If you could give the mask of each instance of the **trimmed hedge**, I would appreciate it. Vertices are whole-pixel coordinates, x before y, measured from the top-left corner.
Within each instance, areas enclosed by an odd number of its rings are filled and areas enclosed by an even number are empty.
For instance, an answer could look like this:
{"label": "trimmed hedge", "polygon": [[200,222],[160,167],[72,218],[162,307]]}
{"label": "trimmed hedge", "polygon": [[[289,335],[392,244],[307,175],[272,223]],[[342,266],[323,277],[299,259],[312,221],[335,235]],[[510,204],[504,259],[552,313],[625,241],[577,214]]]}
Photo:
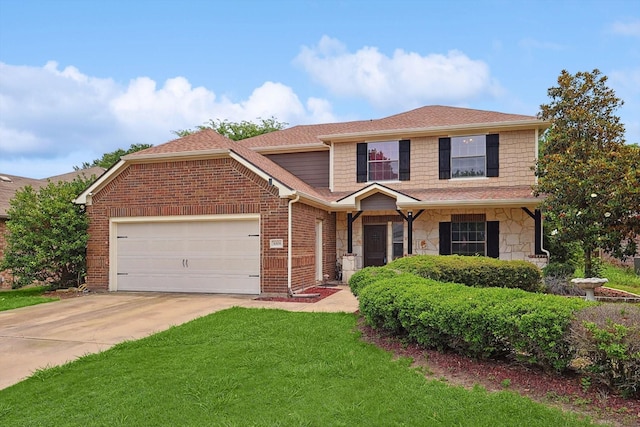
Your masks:
{"label": "trimmed hedge", "polygon": [[352,275],[348,283],[352,293],[356,296],[358,296],[360,291],[365,287],[379,280],[387,279],[396,277],[402,273],[400,271],[385,267],[365,267]]}
{"label": "trimmed hedge", "polygon": [[445,256],[422,255],[400,258],[388,264],[387,268],[415,274],[419,276],[444,282],[453,282],[475,287],[492,287],[517,288],[532,292],[540,292],[544,290],[540,269],[533,264],[526,261],[508,261],[485,257],[449,255]]}
{"label": "trimmed hedge", "polygon": [[375,327],[387,329],[397,334],[405,336],[425,347],[454,350],[462,354],[478,358],[496,358],[512,355],[548,369],[564,370],[571,361],[572,352],[566,338],[570,323],[577,311],[594,304],[578,299],[569,299],[551,295],[535,294],[516,289],[480,289],[452,283],[445,283],[414,276],[404,275],[373,282],[360,291],[360,310],[368,323]]}

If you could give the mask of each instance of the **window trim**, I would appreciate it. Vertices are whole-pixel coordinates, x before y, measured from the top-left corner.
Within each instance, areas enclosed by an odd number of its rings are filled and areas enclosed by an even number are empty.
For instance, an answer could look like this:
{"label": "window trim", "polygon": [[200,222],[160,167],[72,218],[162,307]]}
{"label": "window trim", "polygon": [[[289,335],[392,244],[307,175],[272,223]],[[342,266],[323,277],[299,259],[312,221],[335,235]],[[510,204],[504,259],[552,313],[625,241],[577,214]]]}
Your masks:
{"label": "window trim", "polygon": [[[406,181],[410,180],[411,146],[411,140],[388,140],[384,141],[373,141],[357,143],[356,157],[356,182],[360,183],[383,182],[391,182]],[[398,156],[397,160],[393,159],[390,161],[397,161],[398,169],[398,176],[396,179],[384,180],[369,180],[369,144],[383,143],[385,142],[394,142],[398,144]]]}

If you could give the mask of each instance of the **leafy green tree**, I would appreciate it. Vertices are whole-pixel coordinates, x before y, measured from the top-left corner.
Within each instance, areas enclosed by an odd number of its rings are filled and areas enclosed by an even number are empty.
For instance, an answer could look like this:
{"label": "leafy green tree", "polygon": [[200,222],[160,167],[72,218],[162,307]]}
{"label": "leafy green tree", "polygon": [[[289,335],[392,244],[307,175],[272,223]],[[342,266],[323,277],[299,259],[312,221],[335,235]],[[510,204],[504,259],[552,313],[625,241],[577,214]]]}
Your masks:
{"label": "leafy green tree", "polygon": [[558,78],[558,86],[548,89],[550,103],[541,105],[539,119],[550,121],[550,127],[541,140],[541,153],[536,168],[538,183],[535,189],[536,195],[544,195],[543,207],[547,220],[555,226],[550,237],[560,244],[579,242],[584,256],[585,277],[591,277],[597,274],[597,267],[593,260],[597,250],[602,249],[621,259],[635,254],[637,249],[633,238],[640,229],[640,150],[635,146],[624,144],[624,126],[614,113],[623,103],[606,84],[607,78],[596,69],[592,72],[579,72],[573,75],[563,70]]}
{"label": "leafy green tree", "polygon": [[0,269],[11,269],[14,276],[14,287],[21,287],[39,280],[50,283],[55,287],[66,287],[80,284],[86,269],[86,252],[88,220],[81,207],[71,201],[89,185],[92,179],[78,178],[71,182],[49,182],[47,186],[34,190],[30,185],[18,191],[10,202],[8,226],[7,245]]}
{"label": "leafy green tree", "polygon": [[227,120],[211,119],[206,123],[195,128],[197,129],[191,129],[172,131],[175,134],[180,137],[186,136],[205,129],[212,129],[220,134],[225,136],[234,141],[245,139],[275,131],[284,129],[288,124],[272,117],[268,119],[258,119],[258,123],[244,120],[239,122],[231,122]]}
{"label": "leafy green tree", "polygon": [[120,148],[112,152],[106,153],[99,159],[94,159],[91,163],[87,162],[83,162],[82,167],[74,166],[74,170],[87,169],[93,167],[102,167],[108,169],[112,166],[119,161],[122,156],[146,149],[153,146],[150,144],[132,144],[128,150],[125,150]]}

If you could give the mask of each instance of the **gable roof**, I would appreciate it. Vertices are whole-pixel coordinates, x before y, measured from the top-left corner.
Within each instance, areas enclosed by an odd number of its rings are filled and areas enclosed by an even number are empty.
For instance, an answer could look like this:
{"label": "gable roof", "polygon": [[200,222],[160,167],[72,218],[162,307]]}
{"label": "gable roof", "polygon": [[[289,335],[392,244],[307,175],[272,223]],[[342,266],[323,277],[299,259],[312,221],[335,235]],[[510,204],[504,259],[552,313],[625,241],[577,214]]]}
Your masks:
{"label": "gable roof", "polygon": [[430,207],[468,204],[485,205],[511,204],[534,205],[538,203],[528,187],[517,188],[509,187],[449,189],[443,190],[434,189],[406,190],[400,191],[391,184],[387,186],[366,184],[355,192],[332,192],[328,189],[315,188],[261,154],[327,149],[327,142],[354,140],[361,140],[366,137],[382,137],[386,135],[445,134],[452,131],[499,129],[544,129],[548,124],[532,116],[435,105],[423,107],[380,119],[348,122],[296,126],[239,141],[233,141],[211,129],[206,129],[190,135],[122,157],[121,161],[106,173],[76,199],[75,203],[90,203],[93,192],[98,191],[130,163],[166,160],[231,157],[277,187],[281,197],[293,197],[297,194],[307,201],[334,210],[351,209],[360,198],[379,192],[390,195],[398,200],[398,206],[415,207]]}
{"label": "gable roof", "polygon": [[293,146],[303,146],[307,148],[316,148],[325,149],[327,148],[318,135],[347,132],[352,128],[356,128],[362,125],[368,121],[352,121],[348,122],[305,125],[300,125],[242,140],[243,144],[259,152],[276,152],[280,150],[290,152]]}
{"label": "gable roof", "polygon": [[120,172],[129,161],[134,163],[164,159],[187,159],[225,157],[233,158],[266,180],[270,181],[279,188],[281,197],[288,196],[300,191],[311,202],[323,203],[324,199],[316,189],[288,171],[262,155],[245,146],[241,142],[233,141],[211,129],[205,129],[178,139],[124,156],[119,163],[83,192],[74,202],[79,203],[90,203],[90,197],[92,193],[98,191]]}
{"label": "gable roof", "polygon": [[324,141],[349,138],[358,138],[388,135],[392,133],[405,135],[418,134],[426,134],[432,132],[444,134],[448,132],[487,128],[495,129],[500,128],[547,128],[547,123],[532,116],[455,107],[440,106],[436,105],[422,107],[406,112],[379,119],[355,123],[343,132],[336,132],[319,135],[320,139]]}

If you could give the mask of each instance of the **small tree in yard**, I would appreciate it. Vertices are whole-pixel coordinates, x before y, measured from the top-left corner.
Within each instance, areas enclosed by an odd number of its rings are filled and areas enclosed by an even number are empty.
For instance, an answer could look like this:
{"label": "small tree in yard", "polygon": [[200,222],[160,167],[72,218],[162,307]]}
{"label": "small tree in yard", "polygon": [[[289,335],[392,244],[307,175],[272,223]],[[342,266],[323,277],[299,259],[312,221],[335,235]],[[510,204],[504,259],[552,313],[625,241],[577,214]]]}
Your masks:
{"label": "small tree in yard", "polygon": [[573,75],[563,70],[558,79],[558,86],[550,88],[548,92],[551,102],[542,106],[538,118],[551,122],[541,141],[541,152],[536,168],[538,183],[535,189],[536,195],[546,196],[542,204],[547,220],[553,224],[552,238],[560,244],[578,242],[584,254],[585,277],[597,276],[597,269],[593,260],[596,250],[602,249],[621,259],[635,254],[637,249],[633,238],[640,229],[640,150],[637,146],[625,145],[623,125],[614,113],[623,103],[606,84],[607,78],[596,69],[592,72],[579,72]]}
{"label": "small tree in yard", "polygon": [[78,178],[71,182],[52,182],[36,191],[30,185],[18,191],[10,202],[7,243],[4,259],[0,269],[11,269],[14,276],[14,287],[20,287],[38,281],[50,282],[54,287],[78,286],[86,270],[86,252],[88,220],[81,207],[71,201],[90,184],[91,179]]}

